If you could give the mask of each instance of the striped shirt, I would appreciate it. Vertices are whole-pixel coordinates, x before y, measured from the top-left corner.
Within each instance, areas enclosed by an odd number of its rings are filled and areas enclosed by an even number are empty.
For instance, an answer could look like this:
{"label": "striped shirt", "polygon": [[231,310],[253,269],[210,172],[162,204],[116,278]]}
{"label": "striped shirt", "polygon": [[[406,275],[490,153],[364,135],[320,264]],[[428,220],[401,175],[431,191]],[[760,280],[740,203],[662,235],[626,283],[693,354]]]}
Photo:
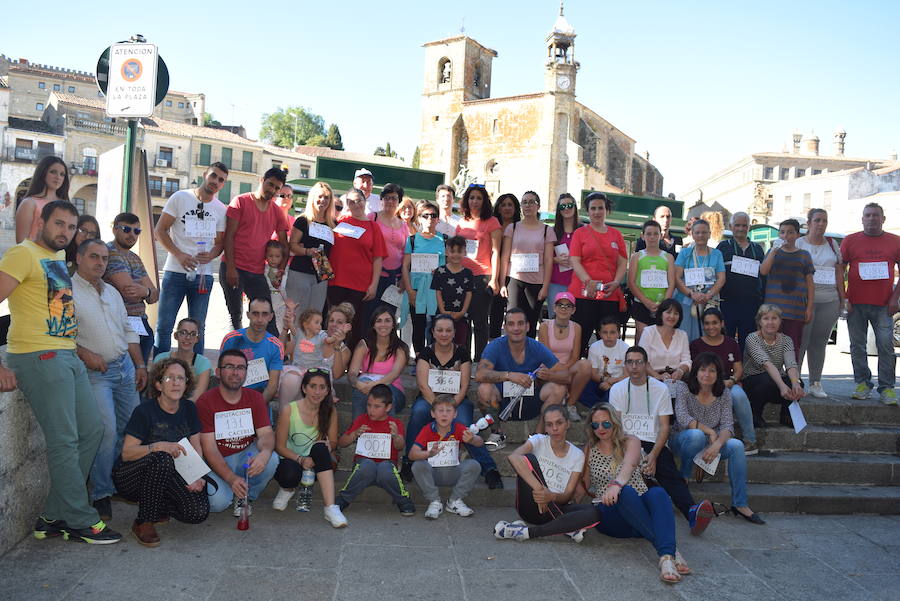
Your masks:
{"label": "striped shirt", "polygon": [[777,338],[773,344],[769,345],[758,332],[753,332],[746,338],[744,353],[744,378],[765,372],[764,363],[771,362],[779,372],[785,373],[791,367],[797,368],[795,349],[791,338],[781,333],[777,333]]}
{"label": "striped shirt", "polygon": [[804,320],[807,301],[807,288],[805,276],[814,273],[815,269],[810,254],[806,251],[801,249],[794,252],[788,252],[779,247],[772,252],[776,253],[771,270],[767,278],[764,302],[774,304],[782,310],[782,319],[799,320]]}

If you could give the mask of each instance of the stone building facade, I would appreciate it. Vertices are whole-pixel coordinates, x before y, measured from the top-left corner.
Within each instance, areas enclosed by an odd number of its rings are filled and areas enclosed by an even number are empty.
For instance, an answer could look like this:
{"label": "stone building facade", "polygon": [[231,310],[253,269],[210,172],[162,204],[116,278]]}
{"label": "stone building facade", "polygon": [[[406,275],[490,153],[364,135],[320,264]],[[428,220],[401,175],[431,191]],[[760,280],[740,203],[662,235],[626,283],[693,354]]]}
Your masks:
{"label": "stone building facade", "polygon": [[464,35],[426,43],[420,135],[420,168],[445,172],[449,182],[463,170],[495,195],[501,192],[521,193],[530,189],[539,192],[544,210],[553,210],[559,194],[567,191],[577,196],[584,188],[647,196],[662,196],[663,180],[661,173],[647,158],[635,154],[635,141],[589,108],[576,100],[576,80],[580,65],[575,59],[575,31],[561,12],[546,40],[547,57],[544,66],[544,91],[501,98],[491,98],[492,62],[497,52]]}

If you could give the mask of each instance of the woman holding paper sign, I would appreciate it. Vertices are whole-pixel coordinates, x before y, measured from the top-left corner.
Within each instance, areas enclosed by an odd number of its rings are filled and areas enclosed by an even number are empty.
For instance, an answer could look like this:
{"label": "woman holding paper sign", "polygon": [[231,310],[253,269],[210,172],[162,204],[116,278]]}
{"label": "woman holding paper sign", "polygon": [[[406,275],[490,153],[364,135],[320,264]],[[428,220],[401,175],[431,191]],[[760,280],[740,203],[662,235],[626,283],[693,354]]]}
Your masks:
{"label": "woman holding paper sign", "polygon": [[405,243],[402,273],[402,287],[406,291],[400,307],[400,324],[404,323],[407,317],[412,320],[413,332],[412,341],[417,358],[425,348],[426,338],[426,320],[437,312],[437,301],[436,292],[431,289],[433,271],[445,263],[445,246],[444,237],[435,235],[439,212],[435,204],[428,202],[421,205],[418,211],[419,228],[417,232],[409,236]]}
{"label": "woman holding paper sign", "polygon": [[[578,215],[576,199],[570,193],[562,193],[558,199],[555,218],[553,227],[557,242],[554,248],[553,264],[548,292],[548,298],[555,299],[558,294],[567,290],[571,282],[572,272],[571,262],[569,258],[569,251],[574,231],[582,225]],[[548,302],[548,314],[551,319],[555,318],[555,306]]]}
{"label": "woman holding paper sign", "polygon": [[690,231],[694,243],[680,252],[675,263],[675,282],[677,289],[674,298],[682,305],[683,317],[680,328],[687,333],[690,342],[702,336],[700,317],[707,306],[717,306],[719,301],[718,293],[725,284],[726,276],[724,261],[721,251],[708,246],[710,231],[709,223],[702,219],[697,219],[693,224]]}
{"label": "woman holding paper sign", "polygon": [[731,488],[732,501],[731,512],[754,524],[761,525],[766,522],[749,508],[747,500],[747,472],[745,450],[742,442],[734,437],[731,392],[725,385],[723,375],[724,368],[718,356],[712,353],[701,353],[694,360],[686,382],[676,382],[675,419],[670,443],[674,452],[680,455],[682,476],[688,481],[695,468],[700,475],[699,482],[707,471],[713,474],[720,458],[728,460],[728,475]]}
{"label": "woman holding paper sign", "polygon": [[662,301],[673,296],[675,282],[674,258],[660,247],[661,227],[656,221],[650,220],[643,223],[641,239],[645,242],[644,249],[637,251],[630,256],[628,274],[628,286],[636,301],[632,306],[631,311],[635,321],[635,340],[640,340],[643,329],[654,322],[656,311]]}
{"label": "woman holding paper sign", "polygon": [[466,257],[463,261],[463,266],[469,268],[476,277],[470,308],[470,314],[475,337],[474,352],[475,361],[480,360],[481,354],[488,341],[488,317],[493,298],[498,294],[500,287],[498,282],[500,250],[502,236],[500,222],[494,217],[488,193],[483,184],[471,184],[463,194],[461,201],[463,216],[457,227],[457,233],[467,240]]}
{"label": "woman holding paper sign", "polygon": [[382,296],[387,288],[392,285],[400,286],[405,245],[409,235],[409,230],[405,222],[398,215],[398,208],[400,200],[404,194],[403,188],[397,184],[386,183],[380,195],[382,208],[378,213],[371,213],[367,216],[380,230],[385,243],[386,255],[383,262],[375,297],[367,303],[367,320],[375,309],[383,302]]}
{"label": "woman holding paper sign", "polygon": [[304,213],[296,218],[291,231],[289,244],[292,256],[289,267],[291,272],[286,284],[287,297],[297,304],[294,310],[297,316],[307,309],[323,310],[328,286],[327,280],[320,279],[314,259],[318,261],[321,256],[329,257],[334,241],[334,201],[332,188],[326,182],[317,182],[310,188]]}
{"label": "woman holding paper sign", "polygon": [[824,364],[826,347],[832,330],[837,322],[844,300],[843,265],[839,248],[832,240],[825,237],[828,221],[827,211],[821,209],[810,209],[807,218],[808,233],[796,241],[797,247],[808,252],[812,259],[815,270],[813,274],[814,295],[812,320],[804,325],[797,367],[802,368],[804,357],[808,352],[808,371],[810,384],[809,393],[816,398],[827,398],[827,393],[822,389],[821,378]]}
{"label": "woman holding paper sign", "polygon": [[364,339],[359,341],[353,353],[348,371],[348,380],[353,388],[351,397],[353,419],[366,412],[367,393],[377,384],[384,384],[389,386],[394,397],[391,414],[395,415],[405,408],[406,400],[400,375],[407,364],[409,353],[408,347],[398,336],[392,307],[388,305],[380,305],[372,315],[370,328]]}
{"label": "woman holding paper sign", "polygon": [[183,359],[170,357],[153,364],[146,393],[151,399],[135,408],[126,427],[121,460],[113,472],[113,480],[119,495],[128,500],[138,503],[138,513],[131,530],[141,545],[158,546],[161,540],[153,525],[166,522],[171,517],[186,523],[201,523],[209,514],[209,503],[204,480],[200,472],[189,484],[182,476],[182,466],[176,466],[175,459],[183,456],[187,458],[189,449],[185,449],[185,441],[194,449],[192,454],[202,465],[202,452],[199,433],[201,428],[195,405],[188,398],[194,385],[192,370]]}
{"label": "woman holding paper sign", "polygon": [[548,294],[556,236],[554,230],[539,220],[540,200],[536,192],[528,191],[523,194],[521,203],[523,218],[520,222],[509,224],[504,230],[500,263],[501,296],[506,297],[511,305],[524,309],[529,325],[528,336],[535,338],[543,304]]}

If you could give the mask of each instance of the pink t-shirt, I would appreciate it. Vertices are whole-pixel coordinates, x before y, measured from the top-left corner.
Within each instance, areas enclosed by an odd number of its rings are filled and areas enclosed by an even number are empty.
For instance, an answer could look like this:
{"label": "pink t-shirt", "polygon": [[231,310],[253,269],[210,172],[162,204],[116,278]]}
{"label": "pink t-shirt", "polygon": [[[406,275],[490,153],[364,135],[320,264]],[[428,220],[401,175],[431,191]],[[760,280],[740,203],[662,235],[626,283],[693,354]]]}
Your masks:
{"label": "pink t-shirt", "polygon": [[[511,244],[510,266],[509,276],[525,283],[538,284],[543,284],[543,263],[545,244],[557,242],[554,229],[544,224],[535,229],[526,228],[521,221],[507,225],[504,232],[504,238],[511,238]],[[512,270],[513,261],[512,254],[538,254],[538,267],[536,272],[518,272]]]}
{"label": "pink t-shirt", "polygon": [[49,200],[45,198],[41,198],[31,197],[34,204],[33,218],[30,230],[28,236],[28,240],[37,241],[39,230],[41,226],[40,219],[42,211],[45,205],[48,204]]}
{"label": "pink t-shirt", "polygon": [[462,265],[470,269],[474,275],[492,275],[491,260],[493,252],[491,236],[492,232],[501,228],[499,221],[494,216],[486,220],[476,218],[460,220],[457,229],[457,234],[468,240],[478,240],[478,250],[474,260],[467,257],[462,258]]}
{"label": "pink t-shirt", "polygon": [[387,256],[383,261],[382,268],[389,270],[395,270],[401,267],[403,259],[405,244],[409,234],[409,228],[407,224],[401,220],[399,227],[393,228],[383,219],[376,213],[371,213],[368,218],[378,225],[386,246]]}
{"label": "pink t-shirt", "polygon": [[266,211],[260,211],[257,207],[251,192],[234,197],[228,207],[226,213],[226,218],[238,220],[239,224],[234,236],[234,259],[235,267],[252,273],[261,274],[265,272],[265,245],[275,231],[290,231],[291,225],[287,216],[274,202],[270,201]]}
{"label": "pink t-shirt", "polygon": [[[366,373],[381,376],[387,375],[393,368],[399,356],[397,353],[383,361],[375,361],[369,366],[370,356],[368,352],[364,356],[360,369],[361,369],[360,375]],[[391,384],[398,389],[402,391],[404,389],[402,381],[398,376]]]}

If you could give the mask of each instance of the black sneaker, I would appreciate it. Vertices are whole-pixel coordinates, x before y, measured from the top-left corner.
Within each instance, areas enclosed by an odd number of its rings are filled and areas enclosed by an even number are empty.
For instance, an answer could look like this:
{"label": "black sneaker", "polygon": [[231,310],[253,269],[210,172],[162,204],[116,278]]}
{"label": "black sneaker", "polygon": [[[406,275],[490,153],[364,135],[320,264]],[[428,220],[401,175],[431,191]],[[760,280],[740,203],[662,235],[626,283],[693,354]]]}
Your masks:
{"label": "black sneaker", "polygon": [[92,526],[87,528],[79,529],[68,528],[63,535],[66,540],[71,540],[91,544],[112,544],[120,541],[122,537],[121,534],[111,529],[101,520]]}
{"label": "black sneaker", "polygon": [[409,499],[407,498],[397,503],[398,508],[402,516],[408,517],[414,515],[416,511],[415,504]]}
{"label": "black sneaker", "polygon": [[486,473],[484,477],[487,485],[489,489],[503,489],[504,487],[500,473],[496,469],[492,469]]}
{"label": "black sneaker", "polygon": [[67,530],[69,529],[65,521],[61,520],[48,520],[42,516],[37,518],[33,533],[34,539],[42,540],[59,536],[64,536]]}
{"label": "black sneaker", "polygon": [[339,496],[336,498],[335,503],[342,512],[351,505],[350,504],[350,503],[346,501],[343,497]]}
{"label": "black sneaker", "polygon": [[405,482],[411,482],[414,478],[412,471],[412,463],[406,460],[405,459],[402,463],[401,469],[399,473],[401,479]]}
{"label": "black sneaker", "polygon": [[110,521],[112,517],[111,498],[108,496],[96,500],[93,502],[93,506],[97,511],[101,521]]}

